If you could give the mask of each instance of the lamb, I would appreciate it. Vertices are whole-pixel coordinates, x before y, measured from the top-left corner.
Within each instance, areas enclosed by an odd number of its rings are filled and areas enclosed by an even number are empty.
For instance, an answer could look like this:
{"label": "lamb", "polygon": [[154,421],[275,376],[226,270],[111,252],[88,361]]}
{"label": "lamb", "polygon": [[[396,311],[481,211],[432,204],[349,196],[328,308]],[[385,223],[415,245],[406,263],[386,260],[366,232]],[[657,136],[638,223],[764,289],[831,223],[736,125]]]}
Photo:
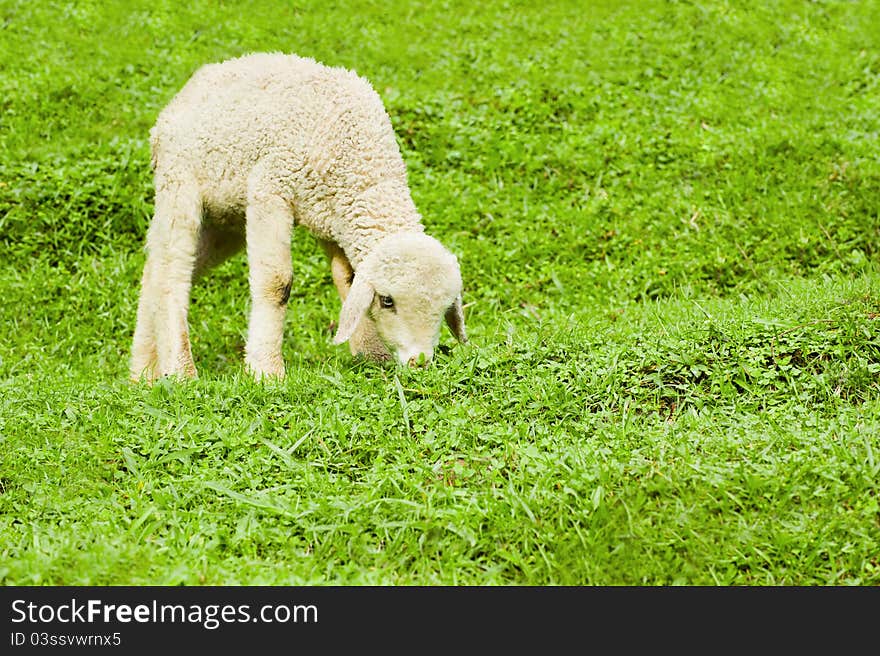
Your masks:
{"label": "lamb", "polygon": [[462,304],[462,280],[457,257],[426,232],[408,186],[406,168],[381,99],[368,81],[349,70],[322,65],[313,59],[278,53],[258,53],[200,67],[160,114],[150,134],[155,193],[154,214],[146,238],[146,253],[130,362],[130,379],[151,381],[164,376],[196,377],[187,319],[192,281],[244,247],[246,252],[251,303],[245,352],[245,367],[256,379],[285,376],[281,342],[292,277],[290,245],[293,226],[301,224],[316,237],[329,258],[332,278],[342,302],[334,344],[349,343],[352,354],[380,360],[394,357],[405,366],[431,361],[443,318],[459,342],[467,341]]}

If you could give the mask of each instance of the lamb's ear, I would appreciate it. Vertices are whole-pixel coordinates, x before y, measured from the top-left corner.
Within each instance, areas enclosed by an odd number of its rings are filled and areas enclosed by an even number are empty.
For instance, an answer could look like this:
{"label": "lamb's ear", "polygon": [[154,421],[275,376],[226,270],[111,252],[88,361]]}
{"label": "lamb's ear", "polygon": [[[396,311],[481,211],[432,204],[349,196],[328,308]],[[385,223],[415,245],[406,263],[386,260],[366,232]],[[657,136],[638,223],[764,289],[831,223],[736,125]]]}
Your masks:
{"label": "lamb's ear", "polygon": [[461,295],[459,295],[445,313],[445,321],[456,338],[463,343],[467,342]]}
{"label": "lamb's ear", "polygon": [[337,332],[333,340],[333,344],[341,344],[350,339],[371,305],[375,292],[373,286],[362,276],[356,274],[341,309]]}

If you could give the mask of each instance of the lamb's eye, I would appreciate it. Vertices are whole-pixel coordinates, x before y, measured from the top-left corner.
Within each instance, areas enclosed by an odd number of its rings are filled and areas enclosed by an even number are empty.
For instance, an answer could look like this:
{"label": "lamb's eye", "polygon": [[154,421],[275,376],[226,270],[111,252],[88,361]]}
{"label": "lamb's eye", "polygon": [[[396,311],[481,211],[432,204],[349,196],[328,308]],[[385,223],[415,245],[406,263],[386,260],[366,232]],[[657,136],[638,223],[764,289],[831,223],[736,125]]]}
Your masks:
{"label": "lamb's eye", "polygon": [[388,296],[384,296],[380,295],[379,300],[380,307],[387,309],[394,309],[394,301],[392,297]]}

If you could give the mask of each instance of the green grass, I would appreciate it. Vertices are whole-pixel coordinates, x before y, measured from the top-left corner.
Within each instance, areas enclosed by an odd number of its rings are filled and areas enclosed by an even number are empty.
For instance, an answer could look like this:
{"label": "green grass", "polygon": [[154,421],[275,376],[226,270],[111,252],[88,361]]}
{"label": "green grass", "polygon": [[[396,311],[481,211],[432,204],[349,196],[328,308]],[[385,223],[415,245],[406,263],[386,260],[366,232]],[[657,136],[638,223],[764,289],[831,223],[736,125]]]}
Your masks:
{"label": "green grass", "polygon": [[[195,2],[1,2],[0,7],[0,581],[4,584],[414,584],[879,585],[880,575],[880,40],[878,2],[442,2],[237,3]],[[199,65],[256,50],[284,50],[353,68],[371,80],[389,109],[427,228],[461,257],[470,345],[456,345],[447,331],[436,364],[422,372],[360,362],[329,342],[339,306],[323,254],[308,233],[296,232],[293,248],[295,277],[285,341],[288,379],[263,386],[246,378],[241,365],[247,310],[246,261],[234,258],[195,287],[190,321],[199,380],[142,387],[125,382],[152,193],[147,133],[159,110]]]}

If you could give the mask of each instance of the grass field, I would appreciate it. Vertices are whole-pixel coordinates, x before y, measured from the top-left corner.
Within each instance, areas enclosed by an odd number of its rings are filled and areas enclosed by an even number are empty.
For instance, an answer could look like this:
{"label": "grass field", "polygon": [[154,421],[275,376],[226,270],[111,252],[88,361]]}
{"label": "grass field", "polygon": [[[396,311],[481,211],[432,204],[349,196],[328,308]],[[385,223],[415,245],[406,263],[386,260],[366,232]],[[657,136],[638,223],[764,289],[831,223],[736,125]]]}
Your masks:
{"label": "grass field", "polygon": [[[879,585],[880,578],[880,1],[418,2],[44,2],[0,1],[0,584],[30,584]],[[194,288],[190,322],[198,381],[137,386],[126,381],[146,228],[153,208],[147,133],[157,113],[199,65],[258,50],[283,50],[354,69],[372,81],[390,113],[427,228],[461,258],[470,345],[457,345],[444,327],[444,352],[424,371],[360,362],[330,340],[339,305],[324,255],[305,231],[296,231],[293,248],[294,279],[285,337],[286,381],[261,385],[244,376],[242,360],[248,298],[244,256],[229,261]]]}

